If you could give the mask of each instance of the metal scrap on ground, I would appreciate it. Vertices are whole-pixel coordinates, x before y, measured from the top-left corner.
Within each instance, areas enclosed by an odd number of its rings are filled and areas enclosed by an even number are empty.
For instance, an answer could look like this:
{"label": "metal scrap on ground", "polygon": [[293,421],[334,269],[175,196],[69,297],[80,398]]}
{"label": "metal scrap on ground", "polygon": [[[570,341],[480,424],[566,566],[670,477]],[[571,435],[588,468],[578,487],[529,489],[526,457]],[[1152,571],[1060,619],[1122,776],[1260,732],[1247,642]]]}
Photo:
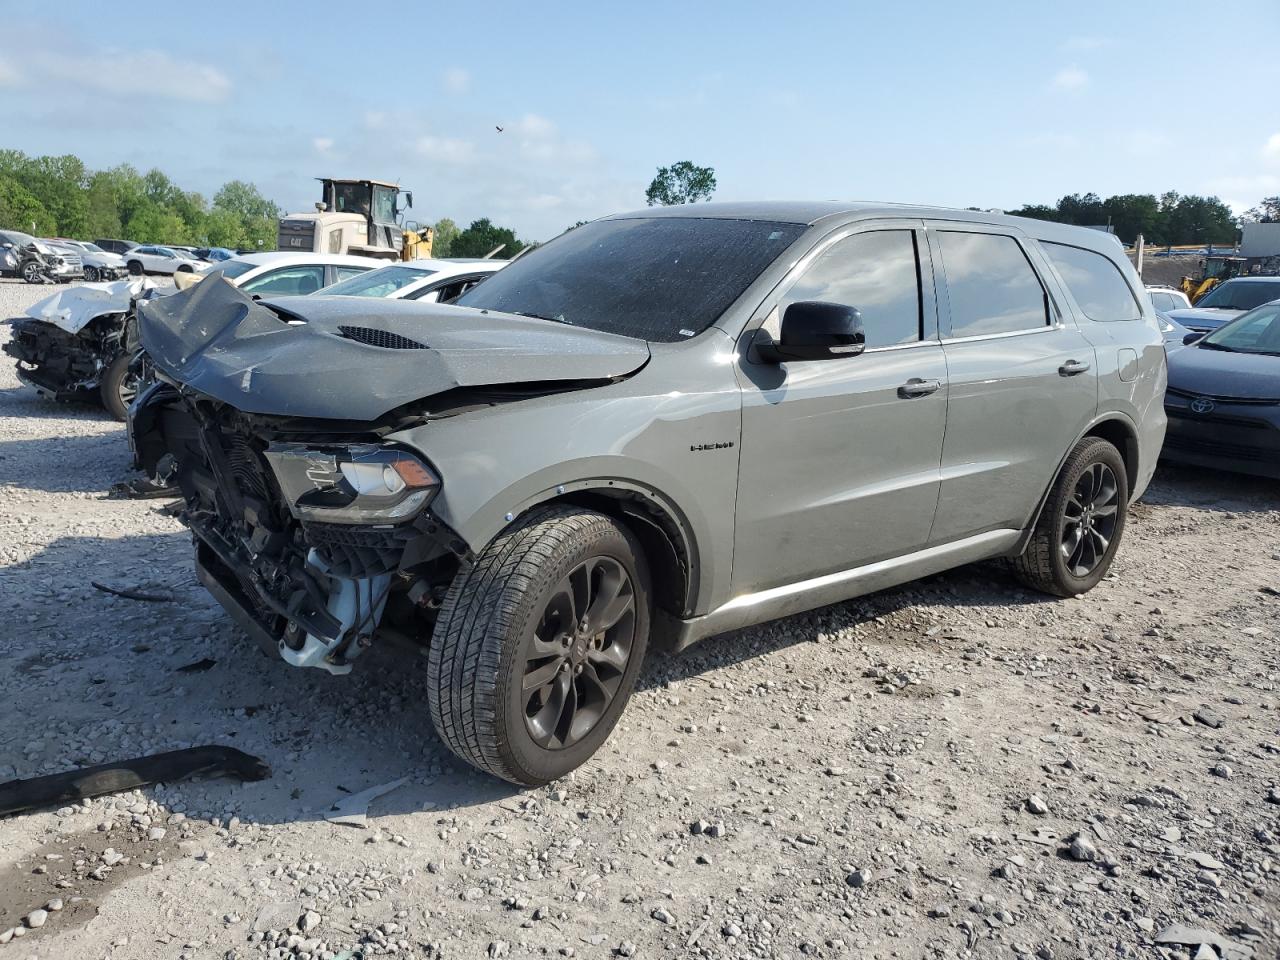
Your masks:
{"label": "metal scrap on ground", "polygon": [[358,793],[339,799],[325,815],[327,821],[338,824],[364,827],[367,823],[367,810],[372,801],[395,790],[407,782],[408,778],[401,778],[394,781],[367,789]]}

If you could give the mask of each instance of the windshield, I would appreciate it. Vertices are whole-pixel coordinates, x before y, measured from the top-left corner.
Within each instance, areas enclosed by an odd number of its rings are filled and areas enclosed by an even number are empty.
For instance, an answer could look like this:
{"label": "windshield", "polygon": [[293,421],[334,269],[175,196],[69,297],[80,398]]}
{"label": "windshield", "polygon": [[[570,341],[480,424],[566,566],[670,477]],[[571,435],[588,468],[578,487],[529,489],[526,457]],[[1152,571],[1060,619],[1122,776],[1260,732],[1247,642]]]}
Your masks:
{"label": "windshield", "polygon": [[372,270],[336,283],[321,291],[324,296],[333,295],[375,297],[386,297],[406,286],[430,276],[437,271],[406,265],[392,265]]}
{"label": "windshield", "polygon": [[660,217],[595,221],[572,230],[515,261],[455,301],[456,305],[517,313],[649,341],[676,342],[695,336],[710,326],[775,259],[806,229],[800,224],[729,219]]}
{"label": "windshield", "polygon": [[1280,298],[1280,279],[1273,282],[1261,281],[1227,281],[1217,286],[1195,304],[1195,308],[1211,308],[1245,310],[1250,310],[1264,303]]}
{"label": "windshield", "polygon": [[1236,352],[1280,356],[1280,302],[1266,304],[1239,317],[1200,340],[1198,345],[1204,348]]}
{"label": "windshield", "polygon": [[213,265],[202,271],[205,275],[219,274],[230,280],[240,276],[254,269],[256,265],[247,261],[231,259]]}

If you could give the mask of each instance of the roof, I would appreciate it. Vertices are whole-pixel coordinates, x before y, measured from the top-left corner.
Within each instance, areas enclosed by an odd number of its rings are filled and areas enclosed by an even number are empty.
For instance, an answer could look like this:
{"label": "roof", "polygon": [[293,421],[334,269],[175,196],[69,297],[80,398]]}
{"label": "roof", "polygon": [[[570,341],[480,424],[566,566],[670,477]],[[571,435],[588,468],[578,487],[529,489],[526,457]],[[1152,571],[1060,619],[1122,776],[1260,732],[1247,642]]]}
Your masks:
{"label": "roof", "polygon": [[397,183],[367,178],[351,178],[321,177],[323,178],[315,178],[321,182],[328,181],[335,183],[369,183],[374,185],[383,186],[395,189],[399,189],[400,185]]}
{"label": "roof", "polygon": [[945,220],[1009,226],[1041,239],[1052,239],[1098,249],[1115,250],[1119,244],[1114,235],[1091,229],[985,211],[870,201],[713,201],[713,202],[651,207],[611,216],[603,219],[629,219],[667,217],[760,220],[791,223],[811,226],[830,220],[833,226],[840,222],[887,217]]}
{"label": "roof", "polygon": [[302,251],[272,251],[241,255],[222,262],[240,261],[260,266],[287,261],[324,264],[368,266],[385,266],[398,261],[370,257]]}

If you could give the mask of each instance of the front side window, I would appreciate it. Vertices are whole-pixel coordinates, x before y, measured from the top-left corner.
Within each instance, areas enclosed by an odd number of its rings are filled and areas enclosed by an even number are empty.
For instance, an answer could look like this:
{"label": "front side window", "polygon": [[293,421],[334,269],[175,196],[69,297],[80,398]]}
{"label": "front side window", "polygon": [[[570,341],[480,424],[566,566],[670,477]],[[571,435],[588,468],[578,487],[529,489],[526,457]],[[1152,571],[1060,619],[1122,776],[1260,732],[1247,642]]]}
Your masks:
{"label": "front side window", "polygon": [[808,267],[780,302],[777,317],[781,318],[787,306],[797,301],[819,301],[856,307],[862,316],[867,348],[916,342],[922,338],[920,277],[914,232],[907,230],[887,230],[856,234],[836,242]]}
{"label": "front side window", "polygon": [[373,218],[375,222],[387,224],[394,224],[396,220],[395,202],[396,198],[396,191],[386,187],[374,186],[373,191]]}
{"label": "front side window", "polygon": [[1047,295],[1024,252],[1014,236],[952,231],[937,231],[937,236],[943,264],[950,306],[951,337],[956,338],[1028,331],[1044,327],[1049,323]]}
{"label": "front side window", "polygon": [[325,289],[325,295],[361,296],[366,297],[385,297],[410,284],[420,281],[433,274],[433,270],[401,265],[392,265],[362,272],[336,283]]}
{"label": "front side window", "polygon": [[[1091,320],[1103,322],[1133,320],[1141,318],[1140,308],[1131,288],[1113,262],[1101,254],[1081,248],[1057,243],[1041,241],[1041,245],[1053,265],[1058,271],[1082,312]],[[1159,294],[1168,300],[1169,294]]]}
{"label": "front side window", "polygon": [[313,293],[323,287],[323,266],[299,266],[278,269],[251,279],[244,283],[241,288],[245,292],[251,294],[280,296],[303,295]]}
{"label": "front side window", "polygon": [[1244,310],[1249,310],[1275,299],[1280,299],[1280,281],[1272,282],[1263,281],[1231,280],[1218,285],[1196,303],[1195,308],[1214,308]]}
{"label": "front side window", "polygon": [[655,217],[647,218],[599,220],[571,230],[516,260],[458,299],[457,305],[519,314],[655,342],[678,342],[697,335],[713,324],[746,288],[804,232],[806,225],[771,221],[686,217]]}

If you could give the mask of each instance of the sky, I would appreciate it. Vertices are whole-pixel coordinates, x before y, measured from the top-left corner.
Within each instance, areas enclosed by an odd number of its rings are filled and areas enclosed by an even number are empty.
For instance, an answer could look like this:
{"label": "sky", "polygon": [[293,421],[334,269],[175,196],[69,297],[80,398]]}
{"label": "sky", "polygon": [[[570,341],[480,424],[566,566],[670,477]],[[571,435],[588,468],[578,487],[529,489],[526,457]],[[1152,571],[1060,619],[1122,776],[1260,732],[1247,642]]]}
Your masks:
{"label": "sky", "polygon": [[62,0],[57,4],[0,4],[0,146],[37,154],[75,153],[94,169],[128,162],[144,171],[157,166],[182,187],[210,196],[228,179],[248,179],[289,212],[313,209],[320,175],[394,180],[415,191],[414,220],[491,218],[529,240],[545,240],[578,221],[644,206],[644,190],[658,168],[684,159],[715,168],[718,199],[856,199],[1009,209],[1074,193],[1213,193],[1240,211],[1280,191],[1280,58],[1266,52],[1280,31],[1280,0],[1239,0],[1208,25],[1204,1],[1115,3],[793,2],[527,2],[355,4],[323,0],[123,5]]}

